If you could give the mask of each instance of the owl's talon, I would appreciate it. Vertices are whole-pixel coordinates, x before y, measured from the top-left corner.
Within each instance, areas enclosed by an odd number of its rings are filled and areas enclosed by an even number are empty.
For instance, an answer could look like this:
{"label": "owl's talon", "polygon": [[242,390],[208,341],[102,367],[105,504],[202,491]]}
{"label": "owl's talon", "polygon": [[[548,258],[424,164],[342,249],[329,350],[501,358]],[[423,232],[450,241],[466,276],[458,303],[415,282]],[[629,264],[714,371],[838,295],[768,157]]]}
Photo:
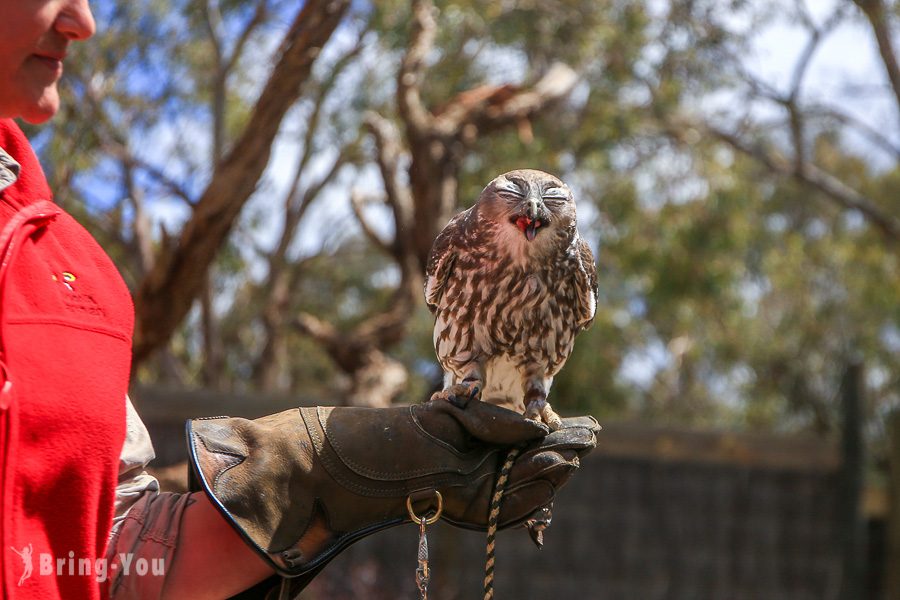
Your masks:
{"label": "owl's talon", "polygon": [[524,416],[527,420],[528,419],[540,422],[542,421],[542,411],[547,402],[542,399],[536,399],[528,403]]}
{"label": "owl's talon", "polygon": [[463,409],[473,400],[480,400],[481,389],[481,385],[480,381],[471,381],[453,385],[448,388],[433,394],[431,398],[432,401],[439,400],[450,401],[455,407]]}
{"label": "owl's talon", "polygon": [[458,408],[463,409],[468,405],[469,400],[462,401],[464,400],[458,396],[454,395],[450,395],[445,399]]}
{"label": "owl's talon", "polygon": [[539,549],[542,548],[544,542],[543,537],[543,532],[552,524],[552,512],[550,507],[544,507],[534,512],[524,524],[532,540]]}
{"label": "owl's talon", "polygon": [[559,416],[548,403],[547,403],[541,412],[542,421],[549,427],[551,431],[556,431],[561,428],[562,424],[561,418]]}
{"label": "owl's talon", "polygon": [[544,423],[548,426],[551,431],[556,431],[562,426],[562,422],[559,416],[545,400],[541,399],[535,399],[529,403],[524,414],[525,418]]}

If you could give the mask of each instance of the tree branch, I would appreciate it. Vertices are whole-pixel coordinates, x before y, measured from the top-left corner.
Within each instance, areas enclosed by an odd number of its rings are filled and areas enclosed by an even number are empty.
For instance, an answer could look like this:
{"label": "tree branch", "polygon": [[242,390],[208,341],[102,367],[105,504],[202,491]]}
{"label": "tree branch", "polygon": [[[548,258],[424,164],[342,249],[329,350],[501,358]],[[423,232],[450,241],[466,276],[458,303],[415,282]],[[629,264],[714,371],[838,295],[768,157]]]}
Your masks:
{"label": "tree branch", "polygon": [[721,140],[742,153],[752,157],[774,173],[785,176],[789,176],[819,191],[845,209],[859,211],[869,223],[876,227],[891,245],[896,245],[900,240],[900,220],[883,210],[872,200],[835,177],[811,163],[806,163],[799,169],[775,150],[767,148],[761,145],[748,143],[734,134],[709,124],[700,124],[694,123],[686,127],[682,126],[681,132],[691,127],[705,131],[717,139]]}
{"label": "tree branch", "polygon": [[219,30],[221,22],[221,15],[217,6],[214,6],[212,0],[204,0],[201,5],[203,17],[203,21],[207,31],[208,36],[212,46],[217,70],[223,65],[223,54],[222,45],[219,36]]}
{"label": "tree branch", "polygon": [[855,4],[863,11],[871,26],[877,42],[882,61],[897,103],[898,110],[900,110],[900,69],[893,46],[893,35],[888,20],[888,15],[882,0],[854,0]]}
{"label": "tree branch", "polygon": [[415,258],[411,256],[400,264],[401,274],[401,280],[393,295],[387,310],[369,317],[357,325],[354,331],[354,336],[365,340],[369,340],[369,344],[379,349],[389,347],[404,339],[406,332],[406,325],[416,305],[417,300],[422,292],[422,279],[416,268]]}
{"label": "tree branch", "polygon": [[250,20],[241,32],[229,57],[224,61],[223,68],[224,72],[229,72],[233,68],[240,57],[246,44],[254,31],[264,20],[267,12],[267,4],[266,0],[258,0],[256,6],[254,13]]}
{"label": "tree branch", "polygon": [[134,344],[134,362],[135,366],[164,344],[187,313],[202,287],[204,276],[246,201],[252,193],[268,162],[272,144],[285,114],[301,93],[301,86],[308,79],[314,60],[335,29],[350,4],[349,0],[309,0],[299,12],[279,49],[277,62],[240,138],[228,155],[216,167],[212,179],[196,205],[193,214],[182,230],[177,245],[158,259],[135,295],[136,325]]}
{"label": "tree branch", "polygon": [[798,172],[804,169],[807,163],[805,133],[803,113],[800,109],[800,96],[803,80],[815,53],[824,37],[838,24],[843,13],[843,6],[839,5],[820,28],[816,26],[803,1],[798,0],[798,10],[801,20],[809,32],[810,36],[793,70],[788,96],[778,101],[788,110],[790,129],[795,151],[794,162],[794,169]]}
{"label": "tree branch", "polygon": [[425,60],[433,45],[436,32],[436,25],[434,17],[434,6],[430,0],[414,0],[412,6],[412,23],[409,43],[398,73],[397,82],[397,101],[400,114],[408,130],[408,135],[423,137],[430,128],[432,123],[431,115],[422,102],[420,89],[424,75]]}
{"label": "tree branch", "polygon": [[553,103],[567,96],[577,84],[578,77],[574,70],[562,63],[556,63],[534,85],[524,88],[508,84],[504,86],[484,88],[482,94],[476,95],[471,92],[461,94],[451,103],[447,105],[437,118],[436,126],[443,133],[450,135],[456,134],[467,124],[473,124],[477,129],[476,133],[493,131],[532,117]]}
{"label": "tree branch", "polygon": [[331,354],[331,349],[340,345],[337,342],[339,334],[336,328],[332,325],[306,312],[302,312],[294,318],[293,325],[302,333],[308,336],[321,345]]}
{"label": "tree branch", "polygon": [[416,299],[421,290],[421,277],[406,269],[401,269],[403,273],[401,283],[395,291],[387,309],[370,315],[348,332],[343,333],[329,323],[323,321],[308,313],[300,313],[293,321],[294,327],[318,343],[331,357],[340,368],[349,374],[353,374],[365,364],[366,358],[373,351],[380,351],[396,343],[405,337],[406,324],[416,305]]}
{"label": "tree branch", "polygon": [[872,126],[851,115],[829,106],[816,104],[807,107],[807,112],[812,115],[833,119],[846,126],[857,129],[861,135],[867,137],[870,141],[879,146],[886,152],[892,155],[896,161],[900,161],[900,147],[896,146],[891,140],[880,131]]}
{"label": "tree branch", "polygon": [[377,248],[390,256],[394,256],[393,244],[382,237],[371,225],[364,213],[365,205],[374,199],[366,196],[356,188],[351,191],[350,198],[350,203],[354,214],[366,238]]}
{"label": "tree branch", "polygon": [[403,152],[397,131],[388,120],[373,112],[368,112],[364,119],[365,123],[375,140],[377,153],[376,159],[383,181],[386,193],[386,199],[393,212],[396,227],[398,232],[405,231],[413,225],[414,201],[410,188],[399,180],[400,158]]}
{"label": "tree branch", "polygon": [[121,161],[123,172],[123,179],[125,183],[128,197],[134,211],[132,227],[133,237],[133,247],[137,254],[141,273],[146,273],[152,268],[153,260],[151,223],[144,209],[144,204],[141,191],[135,183],[134,172],[134,163],[124,158]]}
{"label": "tree branch", "polygon": [[269,256],[269,273],[267,287],[273,284],[273,280],[277,277],[285,264],[287,253],[302,219],[306,212],[322,191],[334,178],[343,166],[347,163],[348,157],[346,151],[342,151],[334,160],[329,170],[317,181],[301,190],[300,181],[304,174],[302,165],[298,164],[292,183],[283,203],[285,216],[284,227],[277,246]]}
{"label": "tree branch", "polygon": [[159,183],[167,190],[177,197],[184,201],[189,206],[194,206],[195,200],[190,194],[185,187],[164,173],[161,169],[138,157],[132,157],[134,161],[135,166],[149,175]]}
{"label": "tree branch", "polygon": [[298,170],[304,171],[313,154],[315,136],[318,131],[326,99],[333,88],[339,76],[353,60],[359,55],[363,48],[363,38],[366,32],[363,32],[353,47],[336,60],[329,70],[327,76],[320,84],[313,100],[313,109],[308,120],[303,142],[303,147]]}

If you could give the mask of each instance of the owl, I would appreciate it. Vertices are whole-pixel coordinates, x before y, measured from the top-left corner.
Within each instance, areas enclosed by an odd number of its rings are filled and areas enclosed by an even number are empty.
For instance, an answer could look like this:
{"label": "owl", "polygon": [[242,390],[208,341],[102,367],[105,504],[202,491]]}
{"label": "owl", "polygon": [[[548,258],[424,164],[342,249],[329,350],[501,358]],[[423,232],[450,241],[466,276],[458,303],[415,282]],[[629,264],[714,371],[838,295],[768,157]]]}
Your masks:
{"label": "owl", "polygon": [[521,412],[528,418],[544,422],[554,431],[561,421],[546,400],[553,380],[571,353],[576,335],[592,323],[597,305],[597,277],[592,252],[577,230],[575,200],[568,186],[552,174],[528,169],[507,172],[487,184],[475,205],[454,217],[435,239],[426,269],[425,300],[435,316],[433,339],[438,360],[445,373],[443,390],[433,398],[452,400],[466,395]]}

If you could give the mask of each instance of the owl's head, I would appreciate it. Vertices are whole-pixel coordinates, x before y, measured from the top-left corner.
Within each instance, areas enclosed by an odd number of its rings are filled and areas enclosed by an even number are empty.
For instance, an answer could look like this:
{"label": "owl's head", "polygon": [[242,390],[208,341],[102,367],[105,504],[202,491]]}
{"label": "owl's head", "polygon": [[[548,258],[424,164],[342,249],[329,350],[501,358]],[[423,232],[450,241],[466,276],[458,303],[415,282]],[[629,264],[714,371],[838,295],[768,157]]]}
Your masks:
{"label": "owl's head", "polygon": [[557,241],[559,237],[574,235],[576,221],[576,211],[574,197],[569,187],[557,177],[542,171],[530,169],[522,169],[508,172],[495,178],[482,192],[478,200],[479,210],[483,216],[503,226],[507,223],[510,230],[528,243],[541,244],[545,242]]}

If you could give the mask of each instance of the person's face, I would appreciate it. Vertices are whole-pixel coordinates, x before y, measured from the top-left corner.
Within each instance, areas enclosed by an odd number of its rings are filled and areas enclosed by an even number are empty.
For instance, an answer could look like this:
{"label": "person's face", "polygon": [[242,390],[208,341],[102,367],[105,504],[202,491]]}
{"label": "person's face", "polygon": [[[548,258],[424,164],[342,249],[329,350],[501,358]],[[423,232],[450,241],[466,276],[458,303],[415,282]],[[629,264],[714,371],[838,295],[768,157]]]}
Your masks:
{"label": "person's face", "polygon": [[0,118],[22,118],[31,123],[41,123],[53,116],[59,108],[57,84],[63,70],[62,64],[70,42],[89,38],[95,32],[95,24],[87,0],[0,0],[0,86]]}

